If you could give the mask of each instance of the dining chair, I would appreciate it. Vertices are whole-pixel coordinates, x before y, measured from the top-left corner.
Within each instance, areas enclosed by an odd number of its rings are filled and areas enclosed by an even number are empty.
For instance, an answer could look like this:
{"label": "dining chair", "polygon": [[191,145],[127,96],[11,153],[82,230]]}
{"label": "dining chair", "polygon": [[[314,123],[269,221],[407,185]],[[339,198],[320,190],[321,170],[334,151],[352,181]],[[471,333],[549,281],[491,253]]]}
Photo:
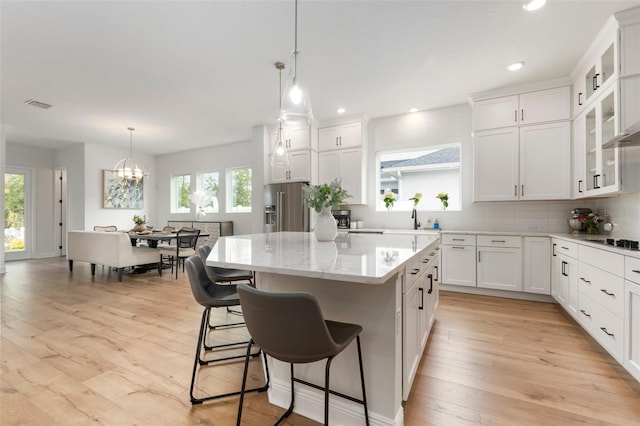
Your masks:
{"label": "dining chair", "polygon": [[177,280],[179,266],[181,263],[184,271],[184,262],[186,258],[196,254],[196,248],[197,242],[200,232],[197,228],[192,230],[179,230],[176,234],[176,242],[175,246],[170,246],[158,248],[160,255],[160,263],[163,264],[165,259],[168,259],[171,265],[171,271],[173,275],[174,264],[175,266],[175,277]]}
{"label": "dining chair", "polygon": [[[280,361],[290,363],[290,381],[291,399],[290,406],[274,424],[276,425],[289,416],[293,410],[295,399],[294,383],[296,382],[324,391],[324,424],[329,425],[329,395],[335,395],[363,405],[366,425],[369,425],[360,339],[360,334],[363,329],[360,325],[326,320],[315,296],[309,293],[301,292],[290,293],[270,292],[259,290],[246,284],[238,284],[237,289],[246,325],[251,337],[247,350],[236,424],[241,425],[241,419],[251,346],[256,343],[264,353]],[[362,392],[362,400],[329,389],[331,361],[356,339]],[[324,387],[295,377],[294,372],[294,364],[311,363],[326,359]]]}
{"label": "dining chair", "polygon": [[[220,285],[213,282],[209,279],[205,271],[205,266],[201,258],[197,255],[191,255],[185,262],[190,285],[195,300],[204,308],[202,313],[195,357],[193,366],[190,390],[190,399],[192,404],[198,404],[206,401],[240,394],[240,390],[199,397],[194,396],[194,391],[198,366],[202,367],[221,362],[246,358],[244,354],[235,354],[226,351],[248,345],[249,340],[234,341],[207,345],[207,340],[214,340],[207,325],[213,320],[211,314],[213,309],[241,305],[235,285]],[[268,367],[265,372],[265,384],[256,388],[248,390],[261,392],[268,390],[269,380]],[[221,324],[213,328],[244,326],[244,321],[225,324]],[[251,352],[249,357],[258,357],[262,351]]]}

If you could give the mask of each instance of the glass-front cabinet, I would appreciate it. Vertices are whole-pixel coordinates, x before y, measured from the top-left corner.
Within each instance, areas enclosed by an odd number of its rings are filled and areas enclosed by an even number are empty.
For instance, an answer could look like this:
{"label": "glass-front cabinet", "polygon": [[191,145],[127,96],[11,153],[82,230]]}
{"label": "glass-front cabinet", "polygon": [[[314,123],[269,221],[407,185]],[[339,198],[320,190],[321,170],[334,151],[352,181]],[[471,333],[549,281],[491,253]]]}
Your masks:
{"label": "glass-front cabinet", "polygon": [[577,144],[584,144],[578,151],[583,155],[584,175],[584,192],[580,191],[582,196],[593,196],[609,194],[620,190],[619,166],[618,148],[603,149],[602,145],[614,137],[617,132],[618,125],[617,96],[617,85],[612,85],[596,99],[590,107],[584,112],[584,116],[576,121],[584,125],[584,130],[575,133],[574,137],[581,137],[583,141],[577,140]]}

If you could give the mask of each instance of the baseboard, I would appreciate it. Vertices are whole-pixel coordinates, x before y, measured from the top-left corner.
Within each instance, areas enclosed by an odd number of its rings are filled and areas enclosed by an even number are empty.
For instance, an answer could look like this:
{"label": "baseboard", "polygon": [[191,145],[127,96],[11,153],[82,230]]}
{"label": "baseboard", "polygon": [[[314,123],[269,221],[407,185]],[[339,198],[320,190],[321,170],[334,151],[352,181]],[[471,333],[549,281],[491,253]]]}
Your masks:
{"label": "baseboard", "polygon": [[549,295],[538,294],[521,292],[500,290],[464,286],[440,284],[440,290],[454,292],[490,296],[532,301],[552,303],[558,303]]}
{"label": "baseboard", "polygon": [[60,254],[56,252],[40,252],[42,253],[38,253],[34,254],[33,258],[36,259],[49,258],[56,257],[60,257]]}
{"label": "baseboard", "polygon": [[[295,401],[294,412],[320,423],[324,423],[324,394],[320,391],[301,384],[295,383]],[[330,424],[347,425],[359,425],[365,423],[363,406],[336,396],[330,396],[329,408]],[[286,410],[290,403],[290,388],[289,383],[274,381],[272,376],[269,392],[269,402]],[[371,426],[403,426],[404,413],[401,406],[394,419],[386,417],[378,414],[369,409],[369,418]]]}

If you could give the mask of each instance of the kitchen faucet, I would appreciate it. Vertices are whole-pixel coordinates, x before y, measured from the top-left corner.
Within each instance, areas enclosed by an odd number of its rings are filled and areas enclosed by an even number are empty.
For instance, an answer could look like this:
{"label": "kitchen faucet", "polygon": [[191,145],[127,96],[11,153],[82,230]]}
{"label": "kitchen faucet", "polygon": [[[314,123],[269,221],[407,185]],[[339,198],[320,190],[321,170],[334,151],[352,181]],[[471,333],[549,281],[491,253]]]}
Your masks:
{"label": "kitchen faucet", "polygon": [[413,208],[411,218],[414,219],[414,230],[417,230],[420,226],[421,224],[418,222],[417,217],[417,212],[415,208]]}

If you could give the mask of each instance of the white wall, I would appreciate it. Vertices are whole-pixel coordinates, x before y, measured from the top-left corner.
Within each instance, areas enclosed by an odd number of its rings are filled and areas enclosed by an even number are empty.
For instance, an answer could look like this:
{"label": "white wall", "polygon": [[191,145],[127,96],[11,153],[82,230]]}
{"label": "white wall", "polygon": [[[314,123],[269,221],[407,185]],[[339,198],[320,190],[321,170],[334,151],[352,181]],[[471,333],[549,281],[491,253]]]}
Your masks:
{"label": "white wall", "polygon": [[54,157],[54,167],[57,169],[67,169],[68,216],[67,230],[85,230],[85,164],[84,160],[85,144],[78,143],[65,148],[56,150]]}
{"label": "white wall", "polygon": [[[207,213],[203,220],[220,221],[230,220],[234,222],[234,234],[245,234],[263,232],[263,179],[264,163],[263,142],[265,135],[265,130],[263,126],[258,126],[253,129],[252,140],[159,156],[157,160],[158,179],[157,218],[156,225],[161,226],[166,224],[168,220],[195,220],[195,210],[192,205],[191,213],[170,213],[170,180],[172,175],[190,173],[191,177],[192,187],[198,173],[205,172],[218,171],[220,177],[219,186],[219,213]],[[226,186],[227,182],[225,172],[228,168],[251,167],[253,185],[251,213],[226,213]]]}

